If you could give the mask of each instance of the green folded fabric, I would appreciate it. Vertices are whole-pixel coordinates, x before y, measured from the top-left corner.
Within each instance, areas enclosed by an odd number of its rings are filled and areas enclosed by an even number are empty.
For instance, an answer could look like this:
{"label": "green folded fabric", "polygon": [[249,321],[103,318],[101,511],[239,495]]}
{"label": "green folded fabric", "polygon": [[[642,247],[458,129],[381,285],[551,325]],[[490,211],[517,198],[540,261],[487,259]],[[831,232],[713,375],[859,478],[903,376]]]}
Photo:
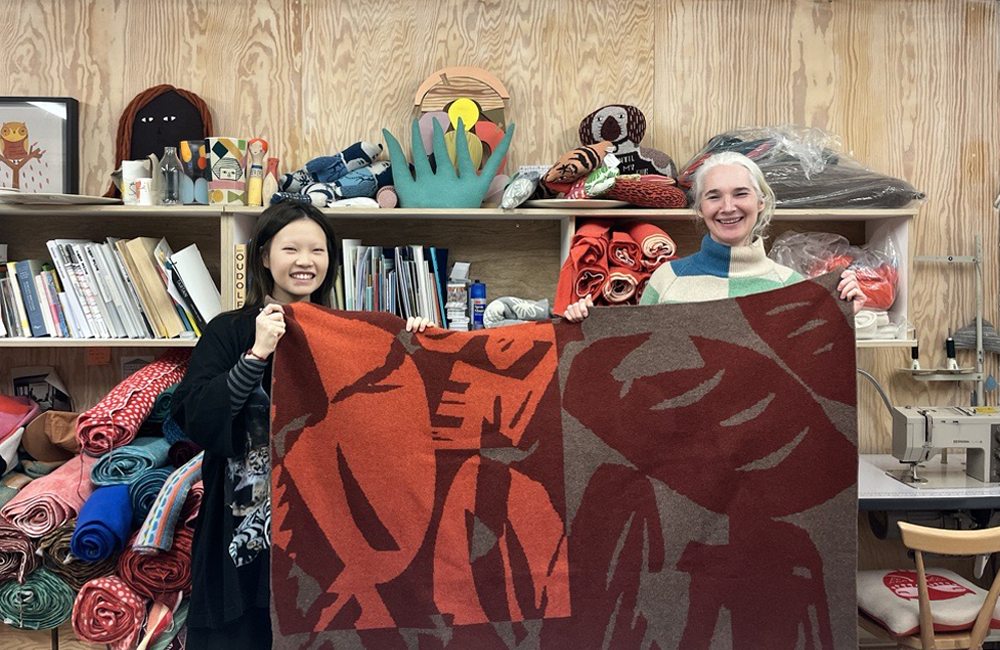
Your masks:
{"label": "green folded fabric", "polygon": [[117,448],[102,456],[91,470],[91,480],[95,486],[122,485],[130,484],[150,470],[162,467],[167,464],[170,445],[164,438],[137,438],[129,445]]}
{"label": "green folded fabric", "polygon": [[170,410],[173,393],[178,384],[174,384],[160,393],[155,400],[151,410],[145,421],[147,423],[162,423]]}
{"label": "green folded fabric", "polygon": [[47,475],[65,463],[65,460],[51,461],[23,460],[21,463],[24,473],[34,479]]}
{"label": "green folded fabric", "polygon": [[6,625],[25,630],[50,630],[58,627],[67,621],[71,614],[75,595],[72,589],[54,574],[44,568],[38,568],[26,578],[24,584],[18,585],[15,580],[0,585],[0,617]]}

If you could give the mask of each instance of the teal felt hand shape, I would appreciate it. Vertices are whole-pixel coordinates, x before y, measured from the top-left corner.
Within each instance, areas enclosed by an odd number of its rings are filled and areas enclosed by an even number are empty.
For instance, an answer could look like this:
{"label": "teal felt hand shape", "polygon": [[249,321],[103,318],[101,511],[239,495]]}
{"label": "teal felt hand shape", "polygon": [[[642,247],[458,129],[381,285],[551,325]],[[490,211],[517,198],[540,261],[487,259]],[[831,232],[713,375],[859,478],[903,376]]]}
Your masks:
{"label": "teal felt hand shape", "polygon": [[456,153],[458,172],[451,163],[442,128],[437,121],[433,120],[433,143],[436,171],[432,170],[423,142],[417,119],[412,122],[412,143],[415,177],[409,173],[409,167],[398,141],[391,133],[383,129],[394,174],[394,186],[402,208],[479,208],[490,184],[506,154],[514,131],[514,123],[510,125],[499,145],[486,162],[481,173],[477,174],[470,155],[463,121],[460,117],[457,124]]}

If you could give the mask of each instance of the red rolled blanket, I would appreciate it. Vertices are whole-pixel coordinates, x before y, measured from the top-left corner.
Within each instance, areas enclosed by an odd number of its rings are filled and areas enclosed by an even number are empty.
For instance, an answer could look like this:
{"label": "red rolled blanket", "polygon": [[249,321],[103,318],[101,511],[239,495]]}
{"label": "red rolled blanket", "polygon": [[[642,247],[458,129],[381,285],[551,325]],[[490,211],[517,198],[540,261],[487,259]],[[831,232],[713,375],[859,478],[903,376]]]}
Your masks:
{"label": "red rolled blanket", "polygon": [[608,261],[609,267],[623,267],[638,271],[642,270],[641,260],[642,256],[642,252],[638,243],[628,233],[620,231],[615,231],[612,234],[608,252]]}
{"label": "red rolled blanket", "polygon": [[193,532],[184,526],[177,528],[170,550],[152,554],[137,553],[134,549],[135,534],[120,557],[118,567],[118,575],[139,594],[151,598],[178,591],[191,592],[191,551]]}
{"label": "red rolled blanket", "polygon": [[203,499],[204,492],[203,481],[198,481],[193,485],[188,493],[181,511],[180,520],[183,526],[189,529],[193,532],[195,528],[197,519]]}
{"label": "red rolled blanket", "polygon": [[648,280],[649,274],[622,267],[612,266],[609,270],[609,277],[603,289],[603,297],[610,304],[625,304],[637,302],[639,294],[638,289],[643,280]]}
{"label": "red rolled blanket", "polygon": [[72,615],[72,624],[75,635],[80,639],[90,643],[101,644],[108,644],[112,650],[127,650],[135,645],[143,625],[145,617],[145,599],[138,595],[122,580],[116,576],[107,576],[94,579],[85,584],[75,599]]}
{"label": "red rolled blanket", "polygon": [[612,199],[626,201],[637,206],[651,208],[684,208],[687,204],[687,198],[683,190],[677,187],[672,178],[656,175],[644,175],[640,176],[620,176],[605,197]]}
{"label": "red rolled blanket", "polygon": [[190,356],[190,349],[169,350],[159,359],[130,376],[119,384],[95,406],[81,414],[77,422],[76,437],[85,452],[94,456],[102,455],[115,448],[129,444],[135,437],[139,427],[149,414],[158,395],[183,378]]}
{"label": "red rolled blanket", "polygon": [[635,222],[624,226],[625,232],[639,245],[643,256],[648,261],[656,260],[664,256],[668,259],[672,259],[676,253],[676,245],[666,232],[654,224],[642,222]]}
{"label": "red rolled blanket", "polygon": [[23,584],[26,576],[36,569],[40,564],[41,558],[36,552],[35,544],[26,533],[5,519],[0,518],[0,582],[16,579],[19,584]]}
{"label": "red rolled blanket", "polygon": [[554,310],[555,314],[562,314],[568,305],[588,295],[596,299],[599,295],[607,276],[608,269],[607,254],[610,241],[611,221],[601,220],[594,220],[581,224],[572,240],[569,254],[561,270],[556,295]]}
{"label": "red rolled blanket", "polygon": [[90,479],[90,472],[97,459],[81,454],[61,466],[49,474],[34,480],[23,487],[17,495],[0,510],[0,514],[31,537],[41,537],[55,529],[67,520],[76,517],[84,503],[93,491],[94,487]]}

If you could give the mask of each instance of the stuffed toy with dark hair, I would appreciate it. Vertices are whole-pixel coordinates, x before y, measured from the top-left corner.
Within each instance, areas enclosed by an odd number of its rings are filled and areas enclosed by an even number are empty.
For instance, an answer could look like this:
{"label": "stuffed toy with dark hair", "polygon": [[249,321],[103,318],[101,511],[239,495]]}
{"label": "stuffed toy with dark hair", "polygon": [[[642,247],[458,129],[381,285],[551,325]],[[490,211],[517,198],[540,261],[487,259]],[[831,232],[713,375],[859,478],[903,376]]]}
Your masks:
{"label": "stuffed toy with dark hair", "polygon": [[639,108],[629,105],[607,105],[586,116],[581,122],[579,128],[579,136],[582,144],[591,145],[604,141],[608,141],[615,146],[614,154],[620,162],[619,169],[622,174],[656,174],[676,178],[676,166],[670,156],[656,149],[639,146],[646,130],[646,118]]}

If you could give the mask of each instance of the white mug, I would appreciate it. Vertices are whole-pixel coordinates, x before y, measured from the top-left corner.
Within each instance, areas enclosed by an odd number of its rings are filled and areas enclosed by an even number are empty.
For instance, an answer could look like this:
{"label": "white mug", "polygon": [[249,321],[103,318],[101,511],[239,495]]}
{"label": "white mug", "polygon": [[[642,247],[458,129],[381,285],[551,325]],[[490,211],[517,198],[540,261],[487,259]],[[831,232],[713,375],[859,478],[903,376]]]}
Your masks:
{"label": "white mug", "polygon": [[[128,186],[128,190],[126,194],[126,203],[134,205],[153,205],[156,203],[154,193],[152,187],[152,178],[135,178]],[[127,199],[130,194],[133,200],[130,203]]]}

